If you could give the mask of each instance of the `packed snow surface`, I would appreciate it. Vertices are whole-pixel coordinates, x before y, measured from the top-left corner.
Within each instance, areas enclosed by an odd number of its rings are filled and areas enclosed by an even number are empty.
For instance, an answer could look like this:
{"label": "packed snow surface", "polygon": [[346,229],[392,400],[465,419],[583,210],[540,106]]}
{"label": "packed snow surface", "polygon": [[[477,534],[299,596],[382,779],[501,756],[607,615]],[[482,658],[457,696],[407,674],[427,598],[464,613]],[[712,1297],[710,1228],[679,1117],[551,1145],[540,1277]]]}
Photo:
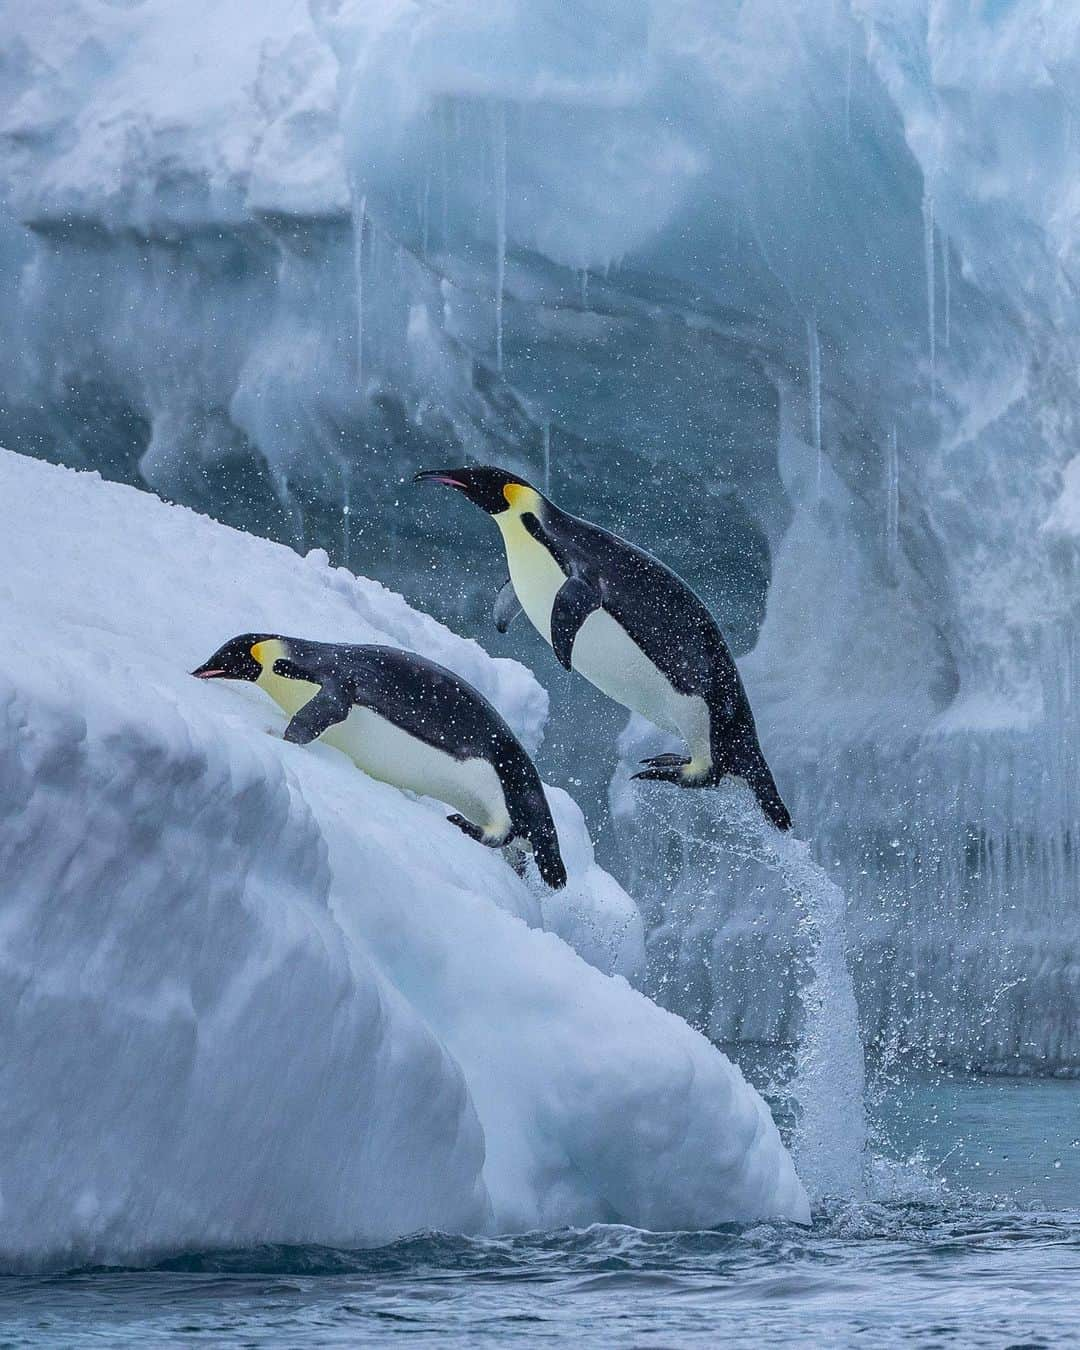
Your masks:
{"label": "packed snow surface", "polygon": [[550,790],[571,882],[558,896],[520,880],[497,853],[474,844],[445,821],[446,807],[369,779],[330,747],[286,745],[281,714],[255,687],[197,682],[187,673],[224,639],[246,629],[409,646],[450,666],[489,696],[530,745],[539,739],[547,698],[523,666],[489,657],[380,586],[119,485],[0,451],[0,493],[7,523],[0,537],[0,875],[5,879],[0,931],[0,1247],[7,1262],[134,1257],[183,1245],[371,1241],[427,1226],[470,1231],[612,1220],[653,1227],[693,1227],[770,1215],[807,1218],[806,1197],[765,1105],[723,1054],[625,982],[641,961],[641,920],[625,892],[595,865],[580,811],[562,791]]}

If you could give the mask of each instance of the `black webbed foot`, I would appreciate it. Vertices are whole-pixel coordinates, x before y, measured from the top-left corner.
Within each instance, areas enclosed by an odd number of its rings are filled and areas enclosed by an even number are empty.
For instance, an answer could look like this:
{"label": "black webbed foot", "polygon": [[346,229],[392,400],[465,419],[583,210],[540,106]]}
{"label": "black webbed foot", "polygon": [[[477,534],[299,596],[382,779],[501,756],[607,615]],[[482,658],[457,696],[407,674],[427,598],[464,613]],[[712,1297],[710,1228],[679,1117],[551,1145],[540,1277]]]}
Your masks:
{"label": "black webbed foot", "polygon": [[489,843],[485,838],[483,829],[457,812],[447,816],[447,820],[458,828],[467,836],[477,842],[487,845]]}
{"label": "black webbed foot", "polygon": [[671,766],[659,766],[646,768],[632,775],[632,779],[671,783],[677,786],[688,786],[682,775],[681,769],[687,761],[680,760],[678,764]]}
{"label": "black webbed foot", "polygon": [[647,766],[656,768],[677,767],[690,763],[690,757],[668,752],[641,760],[640,763]]}

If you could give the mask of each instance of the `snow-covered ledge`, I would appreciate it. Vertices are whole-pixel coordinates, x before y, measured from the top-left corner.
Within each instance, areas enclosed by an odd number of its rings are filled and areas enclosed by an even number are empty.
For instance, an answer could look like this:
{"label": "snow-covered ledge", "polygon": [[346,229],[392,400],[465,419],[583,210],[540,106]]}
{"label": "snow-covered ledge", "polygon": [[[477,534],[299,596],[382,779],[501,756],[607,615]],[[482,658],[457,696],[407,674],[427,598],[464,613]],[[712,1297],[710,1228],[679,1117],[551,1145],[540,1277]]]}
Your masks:
{"label": "snow-covered ledge", "polygon": [[264,629],[323,639],[396,642],[451,666],[489,695],[529,744],[540,738],[547,697],[523,666],[491,658],[379,586],[124,487],[0,451],[0,878],[0,1254],[5,1262],[134,1259],[177,1247],[282,1242],[364,1243],[428,1226],[469,1232],[608,1220],[653,1227],[694,1227],[773,1215],[805,1220],[807,1200],[763,1101],[709,1042],[627,984],[641,956],[641,922],[631,899],[596,865],[579,810],[563,792],[551,792],[571,879],[565,895],[540,894],[445,822],[446,808],[368,779],[333,749],[284,744],[278,710],[254,688],[197,683],[186,672],[234,632]]}

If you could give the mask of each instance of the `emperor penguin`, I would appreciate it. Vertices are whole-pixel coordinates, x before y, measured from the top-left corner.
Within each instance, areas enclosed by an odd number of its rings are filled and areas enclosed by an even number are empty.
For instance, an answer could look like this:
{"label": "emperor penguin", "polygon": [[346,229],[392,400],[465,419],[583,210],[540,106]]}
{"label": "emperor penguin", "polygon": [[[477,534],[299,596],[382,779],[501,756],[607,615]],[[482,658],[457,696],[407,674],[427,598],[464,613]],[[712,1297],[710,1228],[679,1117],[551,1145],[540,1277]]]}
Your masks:
{"label": "emperor penguin", "polygon": [[686,741],[688,755],[662,754],[642,762],[647,766],[633,777],[692,787],[712,786],[729,774],[744,780],[753,791],[766,817],[780,830],[789,830],[792,822],[759,745],[752,711],[735,663],[716,621],[694,591],[658,559],[609,531],[564,512],[524,479],[494,466],[418,472],[414,482],[442,484],[455,489],[493,517],[502,535],[510,575],[495,600],[494,617],[498,631],[505,631],[521,609],[553,649],[563,667],[576,670],[615,701]]}
{"label": "emperor penguin", "polygon": [[385,646],[332,644],[251,632],[229,640],[191,674],[202,679],[232,679],[253,682],[269,694],[290,718],[284,739],[303,746],[318,738],[342,751],[364,772],[386,783],[438,799],[457,809],[447,819],[471,839],[494,848],[515,844],[533,853],[542,879],[554,890],[565,886],[566,875],[554,822],[535,765],[502,717],[479,692],[445,668],[414,653]]}

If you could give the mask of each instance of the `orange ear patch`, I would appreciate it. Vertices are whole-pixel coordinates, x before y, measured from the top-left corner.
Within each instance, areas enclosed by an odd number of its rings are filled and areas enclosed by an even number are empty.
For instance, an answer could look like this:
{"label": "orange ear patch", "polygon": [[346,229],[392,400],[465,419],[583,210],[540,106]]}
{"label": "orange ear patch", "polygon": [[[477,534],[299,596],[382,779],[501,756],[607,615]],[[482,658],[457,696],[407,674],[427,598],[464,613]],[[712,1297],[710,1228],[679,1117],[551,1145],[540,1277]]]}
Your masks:
{"label": "orange ear patch", "polygon": [[251,656],[261,665],[265,664],[263,653],[263,649],[268,645],[264,642],[258,642],[253,645],[251,649]]}
{"label": "orange ear patch", "polygon": [[502,490],[504,497],[512,508],[524,506],[530,490],[522,484],[511,483],[504,486]]}

